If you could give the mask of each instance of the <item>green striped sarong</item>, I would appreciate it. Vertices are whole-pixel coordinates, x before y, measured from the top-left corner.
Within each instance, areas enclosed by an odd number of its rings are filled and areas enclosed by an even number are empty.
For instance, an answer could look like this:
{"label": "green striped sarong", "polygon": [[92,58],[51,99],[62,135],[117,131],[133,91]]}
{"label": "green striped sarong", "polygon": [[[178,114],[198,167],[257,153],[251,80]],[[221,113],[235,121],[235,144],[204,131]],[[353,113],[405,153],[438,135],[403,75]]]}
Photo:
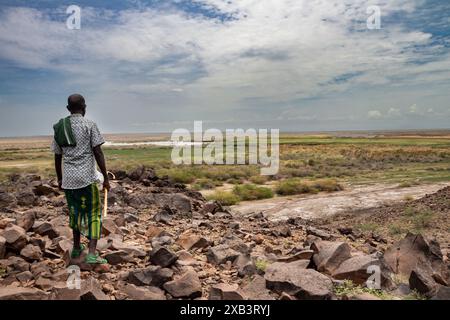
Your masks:
{"label": "green striped sarong", "polygon": [[101,209],[101,204],[98,187],[96,183],[94,183],[84,188],[72,190],[65,189],[65,193],[69,209],[70,226],[73,230],[78,231],[83,235],[89,239],[100,239],[102,222]]}

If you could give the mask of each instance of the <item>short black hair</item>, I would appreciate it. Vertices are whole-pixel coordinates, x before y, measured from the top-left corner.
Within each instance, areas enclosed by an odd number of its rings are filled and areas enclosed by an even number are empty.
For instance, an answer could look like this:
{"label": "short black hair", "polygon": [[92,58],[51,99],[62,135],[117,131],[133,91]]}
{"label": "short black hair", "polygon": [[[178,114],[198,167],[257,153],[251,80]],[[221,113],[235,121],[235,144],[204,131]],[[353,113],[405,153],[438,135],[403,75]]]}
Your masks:
{"label": "short black hair", "polygon": [[85,100],[83,96],[79,94],[73,94],[68,97],[68,105],[67,107],[72,111],[77,111],[81,110],[86,106],[85,104]]}

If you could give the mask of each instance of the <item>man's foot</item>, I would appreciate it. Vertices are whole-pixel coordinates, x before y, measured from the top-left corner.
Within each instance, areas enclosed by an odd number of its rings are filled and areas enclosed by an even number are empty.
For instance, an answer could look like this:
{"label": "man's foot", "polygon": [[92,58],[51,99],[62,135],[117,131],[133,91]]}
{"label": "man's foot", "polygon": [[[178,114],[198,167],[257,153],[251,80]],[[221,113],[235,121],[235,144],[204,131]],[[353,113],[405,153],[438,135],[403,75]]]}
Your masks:
{"label": "man's foot", "polygon": [[88,264],[106,264],[108,263],[106,259],[101,258],[98,254],[93,254],[89,253],[86,257],[86,258],[85,262]]}
{"label": "man's foot", "polygon": [[71,258],[75,259],[76,258],[80,257],[80,256],[85,248],[86,247],[82,244],[81,243],[79,249],[73,248],[72,252],[71,253]]}

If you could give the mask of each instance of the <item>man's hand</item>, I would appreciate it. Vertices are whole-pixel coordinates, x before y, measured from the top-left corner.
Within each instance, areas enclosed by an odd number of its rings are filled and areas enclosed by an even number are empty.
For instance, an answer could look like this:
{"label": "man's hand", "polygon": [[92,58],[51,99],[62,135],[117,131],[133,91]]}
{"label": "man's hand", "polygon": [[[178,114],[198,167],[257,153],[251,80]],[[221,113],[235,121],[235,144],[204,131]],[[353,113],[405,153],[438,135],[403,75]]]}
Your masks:
{"label": "man's hand", "polygon": [[109,191],[111,187],[110,186],[109,180],[107,179],[105,179],[103,183],[103,188]]}

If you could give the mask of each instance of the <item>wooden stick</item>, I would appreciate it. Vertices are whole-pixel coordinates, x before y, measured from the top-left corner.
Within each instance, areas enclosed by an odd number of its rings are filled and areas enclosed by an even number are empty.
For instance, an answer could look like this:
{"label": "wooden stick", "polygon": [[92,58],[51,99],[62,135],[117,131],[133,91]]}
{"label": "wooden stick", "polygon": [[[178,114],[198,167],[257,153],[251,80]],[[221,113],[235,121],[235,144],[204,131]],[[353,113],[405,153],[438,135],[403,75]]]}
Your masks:
{"label": "wooden stick", "polygon": [[108,190],[106,189],[104,189],[104,200],[103,217],[105,218],[107,217],[107,213],[108,199]]}

